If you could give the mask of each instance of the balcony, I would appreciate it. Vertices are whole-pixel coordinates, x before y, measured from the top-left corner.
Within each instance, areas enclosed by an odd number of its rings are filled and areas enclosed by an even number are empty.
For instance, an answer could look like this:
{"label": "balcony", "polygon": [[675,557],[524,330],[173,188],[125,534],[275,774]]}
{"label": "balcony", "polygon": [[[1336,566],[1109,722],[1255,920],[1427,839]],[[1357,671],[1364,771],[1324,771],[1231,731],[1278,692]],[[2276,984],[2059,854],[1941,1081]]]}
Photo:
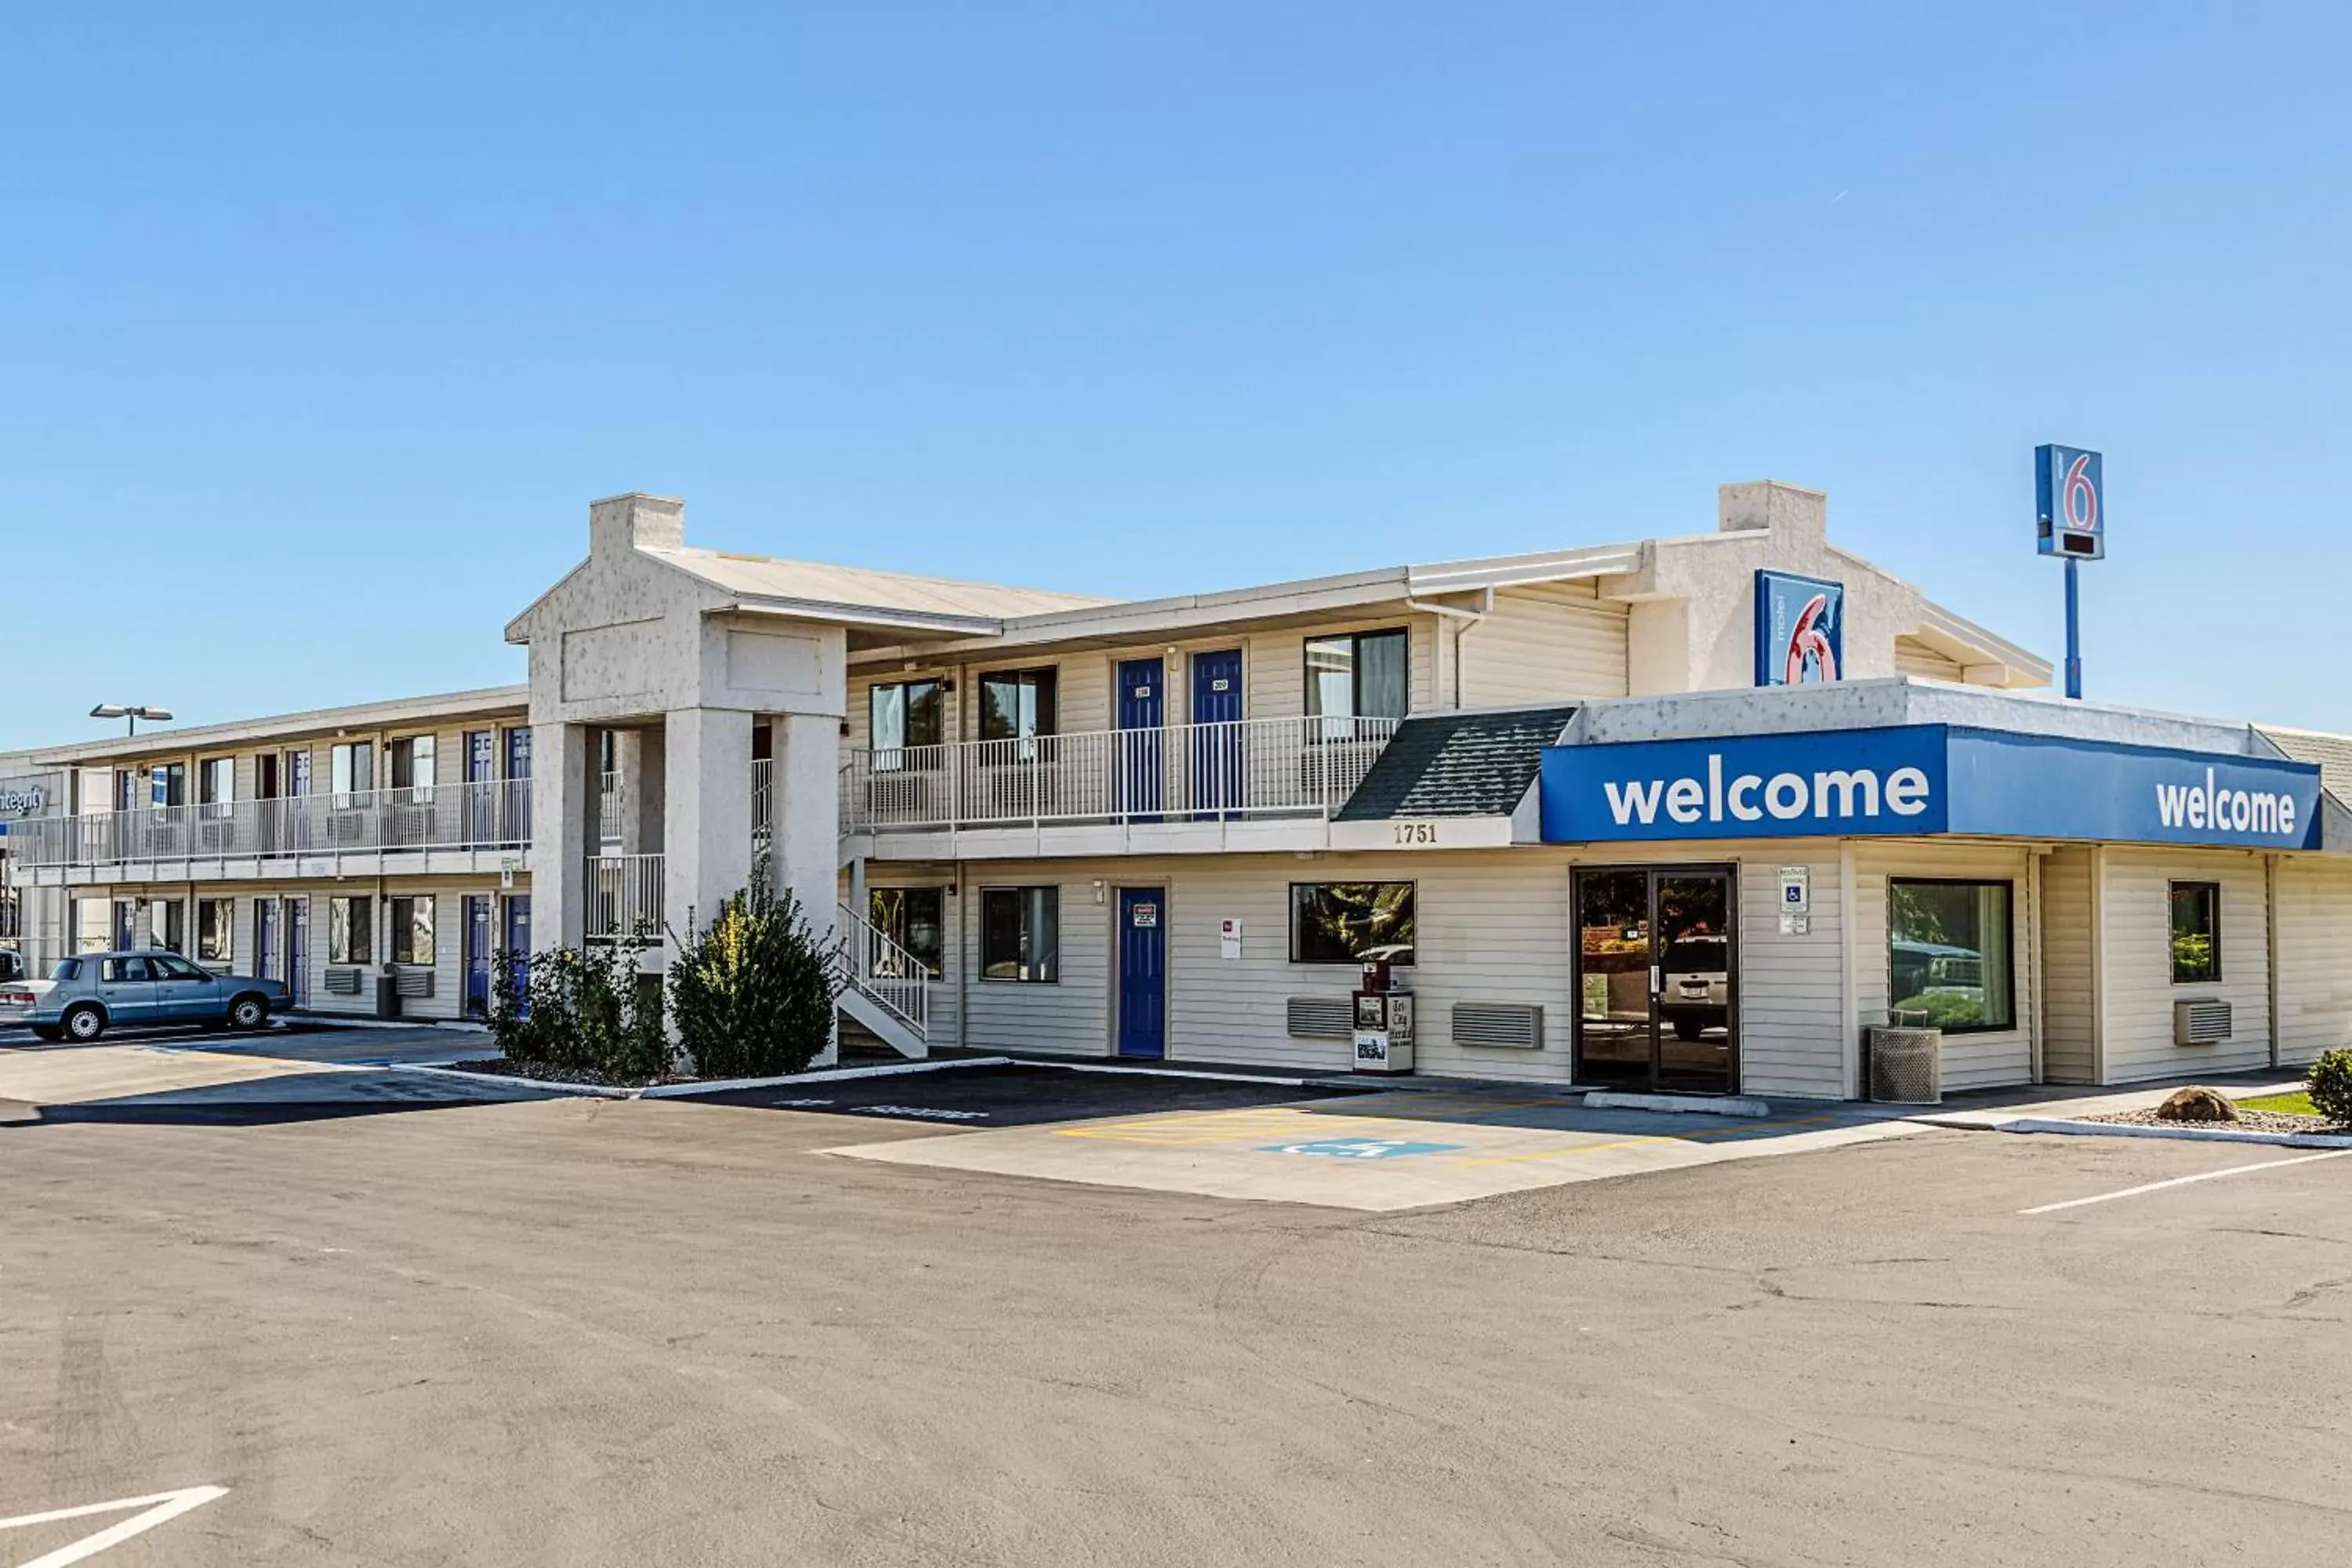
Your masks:
{"label": "balcony", "polygon": [[519,779],[236,802],[145,807],[82,816],[31,819],[11,824],[8,847],[20,867],[30,868],[245,862],[440,850],[522,850],[530,837],[530,780]]}
{"label": "balcony", "polygon": [[1304,716],[851,752],[843,771],[842,823],[846,833],[1327,817],[1349,797],[1398,729],[1401,720]]}

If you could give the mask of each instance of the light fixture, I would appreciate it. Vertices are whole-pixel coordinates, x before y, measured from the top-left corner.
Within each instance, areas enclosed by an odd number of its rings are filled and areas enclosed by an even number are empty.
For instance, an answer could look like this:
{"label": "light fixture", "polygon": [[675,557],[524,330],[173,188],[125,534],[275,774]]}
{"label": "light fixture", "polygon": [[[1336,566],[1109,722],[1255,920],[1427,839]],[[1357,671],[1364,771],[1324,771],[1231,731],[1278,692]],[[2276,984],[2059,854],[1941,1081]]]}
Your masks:
{"label": "light fixture", "polygon": [[169,710],[152,706],[102,703],[90,710],[89,717],[103,719],[123,718],[129,721],[129,734],[135,736],[137,721],[143,718],[154,722],[168,722],[174,717]]}

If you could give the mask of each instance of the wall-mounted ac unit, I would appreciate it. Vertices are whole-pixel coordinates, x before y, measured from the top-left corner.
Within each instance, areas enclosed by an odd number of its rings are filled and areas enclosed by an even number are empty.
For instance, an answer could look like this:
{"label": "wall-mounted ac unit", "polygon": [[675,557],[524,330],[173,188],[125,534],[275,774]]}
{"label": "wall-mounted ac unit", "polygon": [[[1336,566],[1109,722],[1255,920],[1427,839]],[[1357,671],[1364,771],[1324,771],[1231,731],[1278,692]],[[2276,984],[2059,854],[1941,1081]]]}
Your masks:
{"label": "wall-mounted ac unit", "polygon": [[2228,1000],[2210,999],[2178,1000],[2174,1005],[2174,1037],[2176,1046],[2186,1047],[2227,1042],[2232,1036],[2232,1005]]}
{"label": "wall-mounted ac unit", "polygon": [[1456,1002],[1452,1008],[1451,1033],[1454,1043],[1460,1046],[1496,1048],[1541,1049],[1543,1043],[1543,1009],[1539,1005],[1479,1002]]}
{"label": "wall-mounted ac unit", "polygon": [[396,992],[402,998],[429,998],[434,995],[435,971],[427,967],[403,966],[397,969],[395,976]]}
{"label": "wall-mounted ac unit", "polygon": [[357,967],[330,967],[324,973],[325,988],[331,994],[359,995],[362,989],[362,972]]}
{"label": "wall-mounted ac unit", "polygon": [[1353,1017],[1351,997],[1312,997],[1292,996],[1286,1002],[1286,1031],[1291,1037],[1347,1038],[1350,1036]]}

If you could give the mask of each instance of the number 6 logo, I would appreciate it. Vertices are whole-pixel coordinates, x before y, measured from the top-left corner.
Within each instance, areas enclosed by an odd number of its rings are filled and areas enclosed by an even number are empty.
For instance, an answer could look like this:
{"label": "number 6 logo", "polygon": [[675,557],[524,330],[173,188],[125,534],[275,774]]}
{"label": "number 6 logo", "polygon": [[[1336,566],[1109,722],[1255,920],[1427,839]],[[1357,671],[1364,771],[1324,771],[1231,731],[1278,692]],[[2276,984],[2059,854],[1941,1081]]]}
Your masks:
{"label": "number 6 logo", "polygon": [[2099,505],[2097,490],[2087,472],[2093,457],[2086,453],[2077,453],[2069,465],[2063,486],[2062,509],[2068,526],[2081,531],[2095,531],[2099,523]]}

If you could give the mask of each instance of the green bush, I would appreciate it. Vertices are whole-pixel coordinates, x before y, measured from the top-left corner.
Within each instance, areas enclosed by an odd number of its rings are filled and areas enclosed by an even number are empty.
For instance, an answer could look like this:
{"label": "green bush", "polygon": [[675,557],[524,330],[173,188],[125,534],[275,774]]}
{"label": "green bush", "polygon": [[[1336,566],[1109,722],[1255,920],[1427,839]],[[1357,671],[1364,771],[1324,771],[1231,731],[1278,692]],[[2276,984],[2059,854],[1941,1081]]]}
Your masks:
{"label": "green bush", "polygon": [[2307,1076],[2308,1096],[2315,1110],[2332,1121],[2352,1126],[2352,1047],[2340,1047],[2325,1052],[2310,1067]]}
{"label": "green bush", "polygon": [[489,1020],[492,1034],[508,1059],[521,1066],[595,1073],[617,1081],[646,1081],[665,1076],[672,1064],[662,1016],[660,987],[638,973],[639,944],[624,943],[597,949],[551,949],[530,958],[527,982],[510,953],[497,954]]}
{"label": "green bush", "polygon": [[1895,1003],[1895,1010],[1926,1015],[1926,1026],[1944,1029],[1962,1028],[1981,1024],[1985,1016],[1985,1004],[1979,993],[1930,992]]}
{"label": "green bush", "polygon": [[835,1004],[842,984],[842,963],[835,951],[818,941],[790,890],[773,895],[763,859],[747,888],[730,898],[706,930],[688,932],[668,972],[669,1002],[681,1046],[692,1056],[698,1075],[708,1079],[777,1076],[804,1070],[832,1038]]}

